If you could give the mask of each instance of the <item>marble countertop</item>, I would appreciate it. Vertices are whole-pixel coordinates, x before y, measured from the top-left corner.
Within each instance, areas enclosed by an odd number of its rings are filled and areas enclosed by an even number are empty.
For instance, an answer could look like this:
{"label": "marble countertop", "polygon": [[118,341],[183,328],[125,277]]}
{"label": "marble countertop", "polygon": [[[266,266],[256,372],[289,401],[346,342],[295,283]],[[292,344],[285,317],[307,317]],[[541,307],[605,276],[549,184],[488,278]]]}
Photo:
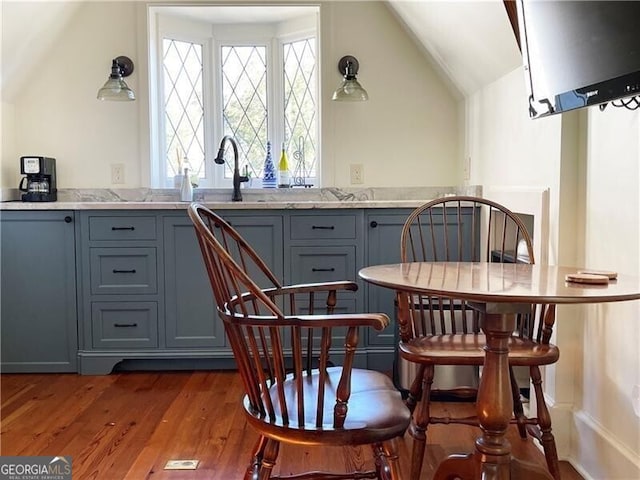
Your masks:
{"label": "marble countertop", "polygon": [[[389,187],[355,189],[335,188],[295,189],[286,190],[242,189],[243,202],[231,202],[231,189],[197,189],[194,194],[194,200],[212,209],[334,209],[357,208],[414,208],[432,199],[448,195],[481,195],[481,188],[477,186],[449,187],[424,187],[403,188]],[[174,210],[186,209],[190,202],[179,202],[179,192],[174,189],[156,189],[138,188],[136,189],[59,189],[57,202],[22,202],[15,199],[20,198],[16,189],[2,190],[2,200],[0,210]]]}

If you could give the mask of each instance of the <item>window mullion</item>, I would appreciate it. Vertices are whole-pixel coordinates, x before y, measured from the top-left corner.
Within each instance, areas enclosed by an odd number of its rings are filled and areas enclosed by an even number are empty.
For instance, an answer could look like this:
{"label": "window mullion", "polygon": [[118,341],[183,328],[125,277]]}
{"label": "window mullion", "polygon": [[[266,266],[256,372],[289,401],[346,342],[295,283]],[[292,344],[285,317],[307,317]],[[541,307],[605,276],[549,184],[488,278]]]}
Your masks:
{"label": "window mullion", "polygon": [[275,38],[271,42],[271,60],[270,69],[272,89],[272,95],[270,105],[270,110],[271,138],[274,152],[278,158],[283,141],[286,142],[284,124],[284,93],[282,43],[279,39]]}
{"label": "window mullion", "polygon": [[220,46],[214,36],[209,43],[210,49],[209,53],[206,57],[205,68],[209,80],[205,87],[205,117],[206,125],[205,134],[206,150],[205,169],[208,187],[222,186],[224,183],[224,168],[214,163],[213,160],[217,152],[218,147],[223,135],[223,129],[221,115],[218,113],[222,111],[222,86],[221,69]]}

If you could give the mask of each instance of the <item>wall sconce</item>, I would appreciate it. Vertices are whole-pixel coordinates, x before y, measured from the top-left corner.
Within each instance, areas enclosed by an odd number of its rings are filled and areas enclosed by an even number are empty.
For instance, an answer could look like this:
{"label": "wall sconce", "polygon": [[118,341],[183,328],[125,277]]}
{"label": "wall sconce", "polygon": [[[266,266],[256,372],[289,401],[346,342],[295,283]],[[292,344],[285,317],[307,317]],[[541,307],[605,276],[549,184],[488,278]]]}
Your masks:
{"label": "wall sconce", "polygon": [[338,70],[343,74],[344,78],[342,84],[333,92],[332,100],[339,101],[364,101],[368,100],[368,92],[361,86],[356,77],[359,67],[359,63],[355,57],[348,55],[342,57],[338,64]]}
{"label": "wall sconce", "polygon": [[102,88],[99,89],[97,96],[98,100],[119,101],[131,101],[135,100],[135,95],[122,78],[128,76],[134,71],[134,65],[131,59],[125,56],[120,56],[112,60],[112,64],[111,73],[107,81]]}

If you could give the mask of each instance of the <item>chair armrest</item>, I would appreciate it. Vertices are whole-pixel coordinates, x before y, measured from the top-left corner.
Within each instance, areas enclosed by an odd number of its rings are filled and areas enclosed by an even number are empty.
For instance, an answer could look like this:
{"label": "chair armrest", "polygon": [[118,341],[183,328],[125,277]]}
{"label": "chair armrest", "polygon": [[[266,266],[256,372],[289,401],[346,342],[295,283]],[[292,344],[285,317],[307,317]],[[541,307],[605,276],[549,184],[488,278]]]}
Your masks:
{"label": "chair armrest", "polygon": [[[258,327],[302,327],[309,328],[370,326],[377,330],[382,330],[390,324],[390,319],[386,314],[380,313],[358,313],[356,314],[305,315],[295,316],[287,316],[280,318],[269,316],[255,316],[251,315],[245,316],[241,314],[233,315],[235,321],[238,325]],[[225,314],[230,315],[227,311]]]}
{"label": "chair armrest", "polygon": [[263,290],[266,295],[282,295],[294,293],[325,292],[334,290],[337,291],[345,290],[350,291],[358,291],[358,286],[355,282],[347,281],[333,281],[335,282],[314,283],[290,285],[278,288],[271,288]]}

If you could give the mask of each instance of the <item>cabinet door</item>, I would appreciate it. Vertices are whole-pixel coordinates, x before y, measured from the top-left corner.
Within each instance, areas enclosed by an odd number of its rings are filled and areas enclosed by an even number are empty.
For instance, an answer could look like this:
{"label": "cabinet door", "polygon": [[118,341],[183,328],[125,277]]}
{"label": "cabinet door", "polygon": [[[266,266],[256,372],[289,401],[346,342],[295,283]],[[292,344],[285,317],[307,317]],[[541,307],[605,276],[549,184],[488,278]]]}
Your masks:
{"label": "cabinet door", "polygon": [[[165,310],[166,346],[177,348],[201,348],[220,347],[225,345],[224,327],[216,312],[213,295],[203,261],[193,225],[187,216],[173,217],[168,215],[164,220],[165,302]],[[264,217],[248,215],[225,217],[256,250],[278,277],[282,277],[282,218],[277,216]],[[255,279],[259,284],[261,279]]]}
{"label": "cabinet door", "polygon": [[77,328],[74,213],[69,211],[4,211],[0,218],[1,286],[1,356],[3,372],[75,372],[77,361]]}
{"label": "cabinet door", "polygon": [[224,331],[215,311],[215,304],[193,225],[189,217],[164,217],[165,308],[166,347],[216,347],[224,345]]}
{"label": "cabinet door", "polygon": [[[369,213],[366,220],[367,236],[367,265],[374,265],[396,263],[400,262],[400,237],[401,231],[410,211],[403,213]],[[381,312],[387,314],[391,320],[391,325],[382,332],[370,331],[368,338],[369,345],[394,345],[394,340],[396,336],[395,309],[395,292],[390,289],[370,284],[366,284],[369,312]]]}
{"label": "cabinet door", "polygon": [[[223,215],[223,218],[231,224],[253,248],[278,279],[282,281],[284,268],[283,257],[283,219],[280,215],[260,216],[250,212],[246,214]],[[265,287],[271,286],[270,282],[264,277],[256,272],[251,272],[253,280],[259,285]]]}

